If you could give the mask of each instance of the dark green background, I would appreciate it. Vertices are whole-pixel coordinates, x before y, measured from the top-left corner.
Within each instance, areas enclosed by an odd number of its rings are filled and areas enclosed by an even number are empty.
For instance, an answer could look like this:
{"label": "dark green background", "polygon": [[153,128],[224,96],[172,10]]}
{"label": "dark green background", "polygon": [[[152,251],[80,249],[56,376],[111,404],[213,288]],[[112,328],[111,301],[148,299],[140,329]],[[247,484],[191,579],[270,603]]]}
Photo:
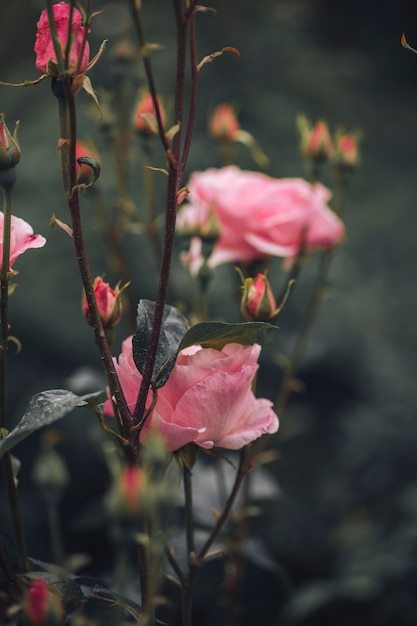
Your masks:
{"label": "dark green background", "polygon": [[[417,541],[416,288],[417,58],[399,45],[402,31],[417,48],[417,12],[413,2],[375,1],[264,0],[233,2],[213,2],[218,14],[199,14],[199,57],[228,45],[239,48],[240,59],[227,54],[201,71],[195,138],[187,171],[219,165],[219,151],[205,129],[209,112],[218,102],[229,101],[237,106],[242,127],[254,135],[272,162],[267,172],[274,176],[305,176],[295,129],[296,114],[305,113],[314,120],[324,118],[333,129],[339,124],[362,131],[362,165],[350,180],[345,217],[348,236],[335,254],[330,276],[331,298],[324,301],[300,373],[306,391],[293,399],[285,413],[276,443],[281,456],[272,468],[282,490],[279,500],[267,504],[260,525],[268,553],[280,567],[269,573],[264,623],[387,626],[415,624],[417,609]],[[21,160],[13,210],[49,239],[43,250],[27,252],[16,264],[19,286],[11,301],[12,333],[22,339],[22,352],[9,358],[10,390],[8,400],[11,422],[16,421],[34,392],[67,385],[67,378],[81,365],[100,366],[91,333],[80,313],[80,285],[70,239],[61,231],[47,227],[51,213],[67,220],[56,150],[59,129],[56,105],[46,82],[24,91],[0,87],[0,105],[10,127],[20,119]],[[62,510],[69,549],[94,549],[90,533],[75,531],[75,521],[84,504],[99,493],[106,481],[100,460],[93,455],[88,434],[92,420],[79,415],[65,423],[62,450],[74,476]],[[37,77],[32,49],[41,2],[4,0],[0,25],[0,79],[16,82]],[[164,43],[168,49],[152,54],[160,95],[173,98],[173,32],[170,2],[143,0],[148,41]],[[103,38],[110,39],[104,56],[91,75],[94,87],[114,88],[115,73],[109,70],[112,48],[129,24],[125,2],[94,2],[93,7],[107,11],[96,19],[90,41],[95,51]],[[37,438],[15,450],[22,463],[22,482],[30,548],[36,557],[48,558],[42,509],[30,483],[30,461]],[[280,320],[278,347],[286,355],[291,348],[316,265],[312,260]],[[128,238],[135,298],[154,296],[154,263],[137,236]],[[230,320],[235,314],[232,268],[219,268],[211,288],[211,312]],[[117,281],[107,267],[88,197],[82,199],[93,272]],[[273,399],[280,373],[266,349],[260,391]],[[80,136],[86,139],[99,136],[99,121],[89,115],[90,102],[80,95]],[[102,185],[107,198],[112,198],[110,158],[103,159]],[[237,161],[244,168],[257,168],[244,147],[240,148]],[[277,289],[282,283],[283,275],[277,262],[269,276]],[[140,174],[135,173],[131,192],[140,204]],[[186,290],[186,278],[178,264],[174,272],[180,289]],[[163,179],[156,177],[159,195],[163,199]],[[250,605],[260,611],[256,599],[248,594]],[[261,623],[248,611],[247,623]],[[127,331],[121,327],[118,342]],[[138,85],[144,77],[138,70]]]}

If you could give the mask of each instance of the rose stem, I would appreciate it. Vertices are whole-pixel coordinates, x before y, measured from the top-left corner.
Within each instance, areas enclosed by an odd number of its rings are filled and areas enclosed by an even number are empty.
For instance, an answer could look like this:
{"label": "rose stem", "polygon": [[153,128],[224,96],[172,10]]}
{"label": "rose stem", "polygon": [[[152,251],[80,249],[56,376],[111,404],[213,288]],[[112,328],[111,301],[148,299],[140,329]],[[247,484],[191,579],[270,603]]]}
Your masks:
{"label": "rose stem", "polygon": [[[4,196],[3,250],[0,277],[0,310],[1,332],[0,359],[0,439],[7,434],[6,425],[6,382],[7,356],[9,333],[8,302],[10,255],[10,239],[12,208],[12,190],[16,180],[14,167],[1,172],[0,186],[3,190]],[[1,458],[2,467],[5,479],[7,495],[15,534],[23,562],[24,570],[29,571],[28,557],[16,482],[14,476],[11,451],[7,451]]]}

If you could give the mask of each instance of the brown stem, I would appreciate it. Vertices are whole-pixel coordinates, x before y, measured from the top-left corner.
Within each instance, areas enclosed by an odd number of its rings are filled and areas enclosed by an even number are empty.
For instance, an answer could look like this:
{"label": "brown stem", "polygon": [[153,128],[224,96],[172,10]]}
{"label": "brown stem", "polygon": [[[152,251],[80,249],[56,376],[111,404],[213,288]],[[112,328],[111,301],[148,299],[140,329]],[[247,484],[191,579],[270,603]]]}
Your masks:
{"label": "brown stem", "polygon": [[124,450],[130,462],[136,459],[138,443],[137,438],[131,436],[132,419],[114,365],[111,352],[101,320],[95,297],[93,284],[87,254],[83,232],[80,210],[78,190],[76,186],[76,162],[75,155],[76,133],[76,118],[75,97],[71,77],[52,78],[52,90],[59,103],[60,135],[60,147],[64,193],[70,211],[75,251],[81,278],[90,312],[91,322],[107,378],[111,396],[115,398],[116,403],[124,428],[124,435],[131,445]]}

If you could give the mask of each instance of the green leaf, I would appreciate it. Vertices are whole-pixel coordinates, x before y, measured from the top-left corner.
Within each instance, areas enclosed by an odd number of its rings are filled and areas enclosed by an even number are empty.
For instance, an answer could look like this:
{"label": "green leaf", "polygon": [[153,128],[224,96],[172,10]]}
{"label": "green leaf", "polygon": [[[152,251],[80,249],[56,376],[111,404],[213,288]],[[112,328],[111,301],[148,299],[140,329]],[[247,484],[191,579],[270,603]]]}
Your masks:
{"label": "green leaf", "polygon": [[261,341],[266,331],[270,329],[277,329],[277,327],[271,324],[263,322],[230,323],[215,321],[213,322],[204,322],[197,324],[189,329],[184,336],[180,344],[179,349],[180,350],[193,345],[200,345],[205,348],[211,347],[220,351],[226,344],[233,343],[238,343],[244,345],[250,345]]}
{"label": "green leaf", "polygon": [[61,389],[43,391],[31,398],[27,409],[22,418],[16,427],[0,441],[0,457],[28,436],[43,427],[63,418],[74,409],[78,407],[87,406],[90,402],[97,404],[103,400],[103,396],[102,392],[97,392],[82,396],[78,396],[70,391]]}
{"label": "green leaf", "polygon": [[[165,304],[162,325],[151,381],[154,388],[160,388],[165,384],[175,364],[176,359],[181,341],[189,326],[187,319],[176,308]],[[151,336],[155,307],[155,303],[145,299],[141,299],[138,304],[137,325],[137,329],[132,341],[133,355],[136,366],[143,376],[147,352]]]}

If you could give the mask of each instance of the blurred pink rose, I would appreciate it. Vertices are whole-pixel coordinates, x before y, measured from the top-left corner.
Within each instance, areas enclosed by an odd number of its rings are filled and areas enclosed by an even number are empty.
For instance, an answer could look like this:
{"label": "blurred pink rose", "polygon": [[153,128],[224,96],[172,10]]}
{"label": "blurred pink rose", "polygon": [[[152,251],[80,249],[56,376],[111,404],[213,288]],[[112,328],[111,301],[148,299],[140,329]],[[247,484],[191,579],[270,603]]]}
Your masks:
{"label": "blurred pink rose", "polygon": [[[176,450],[192,442],[204,448],[220,447],[237,450],[266,433],[275,433],[278,428],[278,419],[269,400],[255,398],[251,386],[258,367],[257,361],[262,347],[258,345],[243,346],[239,344],[227,344],[221,351],[193,346],[181,351],[168,381],[158,392],[157,404],[141,435],[143,441],[151,428],[157,428],[164,438],[169,450]],[[134,409],[142,378],[134,363],[132,353],[132,337],[123,342],[122,353],[114,364],[130,409]],[[105,414],[112,414],[112,403],[108,399],[104,406]],[[149,393],[148,404],[152,398]]]}
{"label": "blurred pink rose", "polygon": [[[177,225],[179,230],[189,231],[208,221],[210,212],[215,211],[220,225],[221,233],[208,263],[213,267],[226,262],[239,262],[246,263],[269,256],[295,257],[304,241],[308,250],[331,247],[342,240],[345,233],[344,224],[327,205],[331,192],[320,183],[313,185],[300,178],[274,179],[262,173],[241,170],[234,165],[218,169],[210,169],[192,174],[189,185],[189,203],[179,209]],[[194,240],[188,259],[193,271],[198,269],[197,245]]]}
{"label": "blurred pink rose", "polygon": [[[27,222],[20,218],[12,216],[11,221],[10,246],[10,269],[18,257],[29,248],[39,248],[45,246],[46,240],[43,236],[34,234],[32,228]],[[2,263],[3,245],[4,214],[0,211],[0,268]]]}
{"label": "blurred pink rose", "polygon": [[[36,54],[36,67],[41,74],[49,74],[56,75],[59,73],[52,70],[48,66],[49,60],[57,65],[57,59],[49,26],[47,11],[43,10],[37,25],[37,31],[35,45],[34,49]],[[70,48],[68,62],[68,69],[74,72],[77,68],[78,62],[80,57],[85,28],[82,25],[82,13],[76,8],[74,8],[72,18],[72,29],[71,33],[73,40]],[[68,26],[70,10],[70,4],[66,2],[61,2],[53,5],[53,10],[57,31],[57,35],[60,42],[63,57],[65,57],[65,51],[68,33]],[[84,73],[87,69],[89,61],[90,49],[88,42],[86,40],[79,69],[79,73]]]}

